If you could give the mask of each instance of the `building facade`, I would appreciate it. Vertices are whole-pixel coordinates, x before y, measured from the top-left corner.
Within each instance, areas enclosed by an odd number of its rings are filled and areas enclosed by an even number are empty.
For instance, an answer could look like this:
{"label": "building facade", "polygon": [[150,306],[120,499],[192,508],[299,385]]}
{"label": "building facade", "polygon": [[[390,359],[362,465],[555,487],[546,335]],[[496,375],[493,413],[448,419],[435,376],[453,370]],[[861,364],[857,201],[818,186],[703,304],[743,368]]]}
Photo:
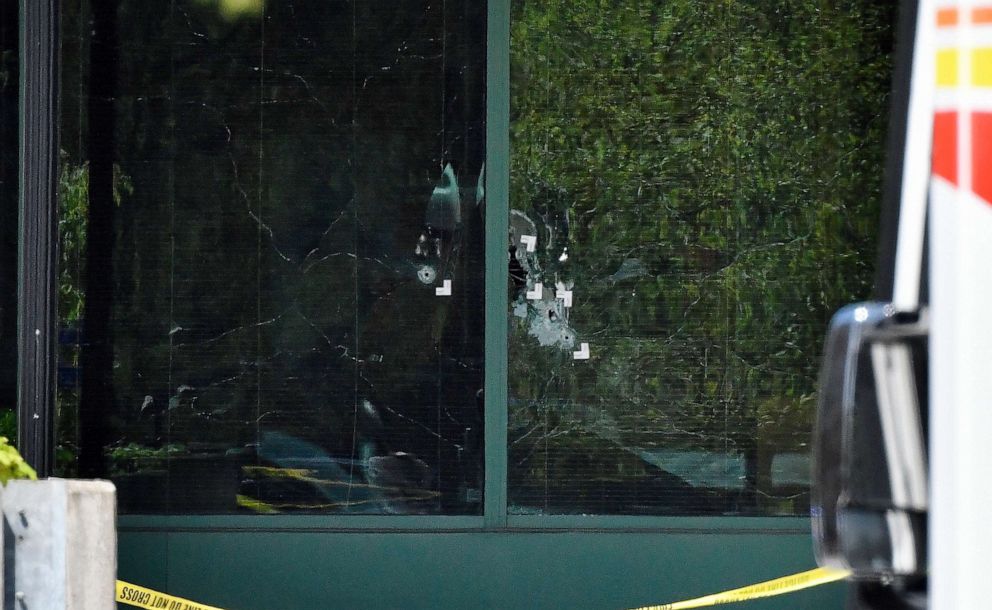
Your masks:
{"label": "building facade", "polygon": [[[0,117],[2,409],[19,409],[21,449],[55,475],[110,478],[118,486],[121,578],[226,608],[628,607],[689,597],[812,567],[808,519],[809,441],[822,328],[838,305],[871,295],[897,10],[887,3],[570,1],[553,2],[176,0],[172,2],[67,0],[37,4],[3,1]],[[842,589],[826,588],[754,607],[836,607]]]}

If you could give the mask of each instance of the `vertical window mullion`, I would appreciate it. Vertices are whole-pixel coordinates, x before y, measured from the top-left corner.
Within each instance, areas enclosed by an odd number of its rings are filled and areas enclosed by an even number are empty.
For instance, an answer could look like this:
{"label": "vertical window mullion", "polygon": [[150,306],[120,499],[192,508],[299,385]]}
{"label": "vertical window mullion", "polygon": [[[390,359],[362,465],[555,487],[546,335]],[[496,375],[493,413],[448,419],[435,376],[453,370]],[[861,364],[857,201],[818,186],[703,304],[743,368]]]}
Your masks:
{"label": "vertical window mullion", "polygon": [[488,5],[487,84],[486,226],[485,391],[485,491],[484,511],[486,528],[505,527],[507,511],[507,373],[508,351],[507,321],[508,279],[507,248],[509,197],[509,40],[510,0],[490,0]]}
{"label": "vertical window mullion", "polygon": [[58,134],[58,1],[21,1],[20,63],[20,225],[18,267],[18,435],[19,445],[27,460],[42,477],[50,475],[54,459],[56,304]]}

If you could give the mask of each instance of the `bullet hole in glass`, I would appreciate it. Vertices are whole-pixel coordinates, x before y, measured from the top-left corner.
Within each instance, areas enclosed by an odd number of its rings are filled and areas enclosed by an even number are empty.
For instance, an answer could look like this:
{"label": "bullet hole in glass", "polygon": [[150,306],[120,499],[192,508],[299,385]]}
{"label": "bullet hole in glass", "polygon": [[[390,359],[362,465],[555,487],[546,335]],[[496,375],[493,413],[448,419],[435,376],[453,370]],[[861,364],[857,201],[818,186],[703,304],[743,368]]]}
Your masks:
{"label": "bullet hole in glass", "polygon": [[431,284],[435,281],[436,277],[436,272],[434,268],[428,265],[423,265],[425,266],[421,266],[417,273],[419,280],[424,284]]}

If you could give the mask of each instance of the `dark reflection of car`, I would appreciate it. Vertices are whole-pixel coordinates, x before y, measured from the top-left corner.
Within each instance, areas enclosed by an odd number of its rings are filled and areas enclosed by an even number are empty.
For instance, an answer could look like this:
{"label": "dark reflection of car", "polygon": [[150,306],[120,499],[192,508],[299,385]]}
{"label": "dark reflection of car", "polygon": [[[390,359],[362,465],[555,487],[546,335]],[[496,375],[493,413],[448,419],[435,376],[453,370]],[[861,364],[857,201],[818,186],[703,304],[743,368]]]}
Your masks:
{"label": "dark reflection of car", "polygon": [[426,513],[437,504],[439,494],[430,467],[414,455],[402,452],[393,452],[382,455],[370,454],[371,445],[362,446],[362,455],[353,459],[333,456],[317,445],[285,433],[272,431],[263,433],[260,443],[255,447],[256,457],[255,463],[243,465],[238,501],[242,509],[254,512],[329,512],[417,514]]}
{"label": "dark reflection of car", "polygon": [[[746,461],[741,453],[692,448],[645,448],[626,446],[616,440],[581,430],[573,430],[566,434],[545,438],[526,439],[511,445],[510,462],[511,512],[522,514],[536,513],[575,514],[589,513],[591,507],[604,514],[657,515],[745,514],[756,511],[756,492],[748,480]],[[783,454],[773,456],[770,479],[763,494],[782,501],[782,512],[789,515],[808,504],[808,458],[803,454]]]}

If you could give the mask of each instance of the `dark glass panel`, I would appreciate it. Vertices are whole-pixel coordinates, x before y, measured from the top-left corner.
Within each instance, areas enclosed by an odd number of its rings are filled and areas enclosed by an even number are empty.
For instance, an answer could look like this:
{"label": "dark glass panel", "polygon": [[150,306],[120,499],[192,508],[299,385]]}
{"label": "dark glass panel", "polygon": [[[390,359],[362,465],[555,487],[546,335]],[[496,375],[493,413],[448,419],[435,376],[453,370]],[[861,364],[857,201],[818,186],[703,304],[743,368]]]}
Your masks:
{"label": "dark glass panel", "polygon": [[809,442],[820,341],[832,310],[868,294],[872,275],[894,7],[866,1],[838,5],[750,2],[527,0],[513,3],[511,30],[511,240],[509,492],[511,513],[688,514],[803,514],[808,510]]}
{"label": "dark glass panel", "polygon": [[[483,375],[483,209],[475,190],[484,162],[485,2],[406,3],[337,1],[304,3],[193,0],[167,4],[121,1],[112,13],[117,39],[104,70],[88,70],[86,54],[66,53],[67,71],[81,74],[79,91],[63,87],[65,122],[76,106],[80,144],[67,155],[66,167],[95,171],[94,151],[112,145],[113,172],[102,174],[114,194],[108,235],[89,234],[89,257],[101,243],[112,243],[111,267],[83,288],[86,335],[93,328],[92,304],[109,302],[109,326],[101,335],[114,356],[103,369],[94,365],[84,337],[82,376],[107,376],[109,407],[87,411],[87,385],[81,384],[82,419],[75,438],[66,432],[64,441],[82,445],[81,472],[95,460],[118,485],[123,512],[166,512],[478,514],[481,508],[482,459],[480,393]],[[114,85],[112,118],[92,116],[94,89]],[[63,28],[68,33],[88,18],[88,6],[72,3]],[[103,45],[98,28],[95,40],[78,39],[82,49]],[[66,386],[61,395],[68,406],[74,391]],[[85,457],[97,438],[100,452]]]}

